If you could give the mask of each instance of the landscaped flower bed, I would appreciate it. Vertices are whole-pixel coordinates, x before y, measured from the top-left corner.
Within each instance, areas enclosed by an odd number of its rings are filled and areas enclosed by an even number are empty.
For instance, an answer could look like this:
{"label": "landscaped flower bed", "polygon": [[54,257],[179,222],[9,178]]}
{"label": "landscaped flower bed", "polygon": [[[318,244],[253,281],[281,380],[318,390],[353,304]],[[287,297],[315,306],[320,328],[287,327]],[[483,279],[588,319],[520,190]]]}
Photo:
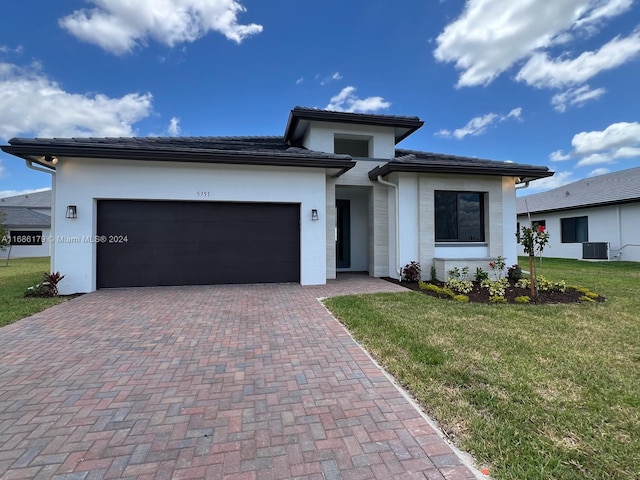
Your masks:
{"label": "landscaped flower bed", "polygon": [[[420,281],[421,268],[418,262],[411,262],[402,269],[402,281],[387,278],[385,279],[414,290],[439,298],[453,299],[461,302],[535,304],[591,302],[604,301],[604,297],[585,288],[566,285],[565,281],[554,282],[547,279],[541,275],[527,278],[522,276],[523,272],[519,265],[513,265],[507,269],[503,258],[499,256],[495,261],[489,262],[489,273],[477,267],[472,281],[468,267],[459,268],[455,267],[447,272],[447,282],[438,282],[435,277],[435,269],[431,273],[431,282]],[[535,279],[534,285],[530,284]]]}
{"label": "landscaped flower bed", "polygon": [[478,282],[472,281],[472,289],[467,293],[462,294],[454,292],[443,282],[414,282],[400,281],[388,277],[384,279],[415,291],[439,298],[480,303],[519,303],[542,304],[565,303],[596,302],[606,301],[604,297],[581,287],[567,286],[564,291],[554,290],[543,291],[539,290],[537,297],[530,298],[529,287],[507,286],[504,290],[504,295],[493,297],[498,298],[502,297],[505,301],[497,300],[492,301],[489,289],[481,286]]}

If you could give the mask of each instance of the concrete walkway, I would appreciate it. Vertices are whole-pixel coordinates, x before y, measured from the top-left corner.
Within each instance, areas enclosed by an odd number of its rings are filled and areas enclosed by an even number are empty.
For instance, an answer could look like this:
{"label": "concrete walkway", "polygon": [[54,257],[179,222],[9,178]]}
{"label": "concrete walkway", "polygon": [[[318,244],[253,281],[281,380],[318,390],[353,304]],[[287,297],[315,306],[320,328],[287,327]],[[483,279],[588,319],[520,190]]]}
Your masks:
{"label": "concrete walkway", "polygon": [[477,478],[316,298],[341,294],[404,290],[395,285],[365,276],[352,275],[319,287],[302,287],[294,284],[149,288],[105,290],[86,295],[0,329],[0,477],[4,479],[290,479],[362,479],[419,478],[460,480]]}

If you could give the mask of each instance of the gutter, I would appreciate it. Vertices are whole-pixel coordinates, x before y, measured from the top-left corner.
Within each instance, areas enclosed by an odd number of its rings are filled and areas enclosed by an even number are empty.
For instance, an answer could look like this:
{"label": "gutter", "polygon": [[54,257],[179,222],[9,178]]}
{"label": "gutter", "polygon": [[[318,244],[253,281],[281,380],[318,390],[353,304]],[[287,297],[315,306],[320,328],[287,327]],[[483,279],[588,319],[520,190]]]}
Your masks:
{"label": "gutter", "polygon": [[52,176],[52,188],[51,213],[52,211],[51,220],[51,231],[50,238],[46,240],[50,241],[50,271],[53,272],[55,261],[55,249],[53,244],[52,246],[52,240],[55,239],[55,180],[55,170],[51,169],[34,166],[32,160],[28,159],[25,159],[26,165],[29,168],[36,171],[48,173]]}
{"label": "gutter", "polygon": [[395,270],[399,280],[401,280],[402,272],[399,263],[399,199],[398,186],[390,182],[383,180],[381,175],[377,175],[377,182],[381,184],[385,185],[394,189],[395,197]]}

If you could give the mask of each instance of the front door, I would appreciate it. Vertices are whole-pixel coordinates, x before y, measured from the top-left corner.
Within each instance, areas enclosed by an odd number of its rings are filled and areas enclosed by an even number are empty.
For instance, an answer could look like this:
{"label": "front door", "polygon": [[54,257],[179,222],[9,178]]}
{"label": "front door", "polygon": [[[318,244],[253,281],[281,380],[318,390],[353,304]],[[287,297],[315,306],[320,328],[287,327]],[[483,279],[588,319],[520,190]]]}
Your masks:
{"label": "front door", "polygon": [[350,218],[350,200],[336,200],[337,218],[336,258],[336,266],[338,269],[351,267],[351,236],[350,229],[351,225]]}

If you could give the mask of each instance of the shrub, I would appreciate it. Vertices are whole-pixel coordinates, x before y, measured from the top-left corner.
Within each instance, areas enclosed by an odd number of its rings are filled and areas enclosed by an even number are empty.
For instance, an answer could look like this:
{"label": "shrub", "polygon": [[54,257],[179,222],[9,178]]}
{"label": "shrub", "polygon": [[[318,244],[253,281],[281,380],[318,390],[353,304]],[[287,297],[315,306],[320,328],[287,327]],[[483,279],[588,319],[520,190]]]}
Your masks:
{"label": "shrub", "polygon": [[597,300],[595,299],[599,298],[599,294],[596,293],[591,291],[588,288],[584,287],[573,286],[569,287],[572,288],[577,291],[584,294],[582,295],[592,300]]}
{"label": "shrub", "polygon": [[513,264],[507,271],[507,277],[512,285],[514,285],[521,279],[522,275],[522,270],[520,266],[516,264]]}
{"label": "shrub", "polygon": [[459,302],[466,303],[464,302],[469,302],[469,297],[465,295],[460,294],[453,296],[453,299]]}
{"label": "shrub", "polygon": [[540,275],[536,278],[539,291],[555,291],[566,292],[566,284],[564,280],[562,280],[559,282],[553,282],[547,279],[544,276]]}
{"label": "shrub", "polygon": [[584,295],[580,297],[579,298],[580,301],[589,302],[595,302],[595,300],[594,299],[589,297],[585,295]]}
{"label": "shrub", "polygon": [[503,257],[498,256],[496,260],[489,263],[490,269],[497,281],[503,277],[506,264]]}
{"label": "shrub", "polygon": [[522,304],[526,304],[530,303],[530,297],[528,296],[519,296],[514,299],[516,303]]}
{"label": "shrub", "polygon": [[491,296],[490,298],[490,302],[493,303],[500,304],[504,304],[508,302],[504,296],[499,296],[495,295],[497,296]]}
{"label": "shrub", "polygon": [[411,262],[404,266],[402,270],[402,277],[404,281],[411,282],[419,282],[421,275],[421,267],[419,263],[415,261],[411,261]]}
{"label": "shrub", "polygon": [[435,266],[431,266],[430,273],[430,279],[432,283],[435,283],[437,280],[437,274]]}
{"label": "shrub", "polygon": [[515,286],[519,288],[523,288],[526,289],[530,287],[530,280],[527,278],[522,278],[516,282]]}
{"label": "shrub", "polygon": [[509,284],[507,278],[501,278],[495,281],[492,281],[489,279],[484,280],[481,284],[482,288],[488,288],[490,297],[498,296],[500,297],[504,297],[506,289]]}
{"label": "shrub", "polygon": [[462,294],[466,294],[470,293],[473,289],[473,283],[468,280],[460,280],[453,278],[451,278],[447,281],[446,286],[455,292]]}
{"label": "shrub", "polygon": [[24,296],[29,297],[51,297],[58,296],[58,291],[57,284],[65,277],[58,272],[50,273],[43,273],[42,282],[26,289]]}
{"label": "shrub", "polygon": [[477,266],[475,274],[475,281],[479,283],[489,278],[489,274],[481,268]]}

